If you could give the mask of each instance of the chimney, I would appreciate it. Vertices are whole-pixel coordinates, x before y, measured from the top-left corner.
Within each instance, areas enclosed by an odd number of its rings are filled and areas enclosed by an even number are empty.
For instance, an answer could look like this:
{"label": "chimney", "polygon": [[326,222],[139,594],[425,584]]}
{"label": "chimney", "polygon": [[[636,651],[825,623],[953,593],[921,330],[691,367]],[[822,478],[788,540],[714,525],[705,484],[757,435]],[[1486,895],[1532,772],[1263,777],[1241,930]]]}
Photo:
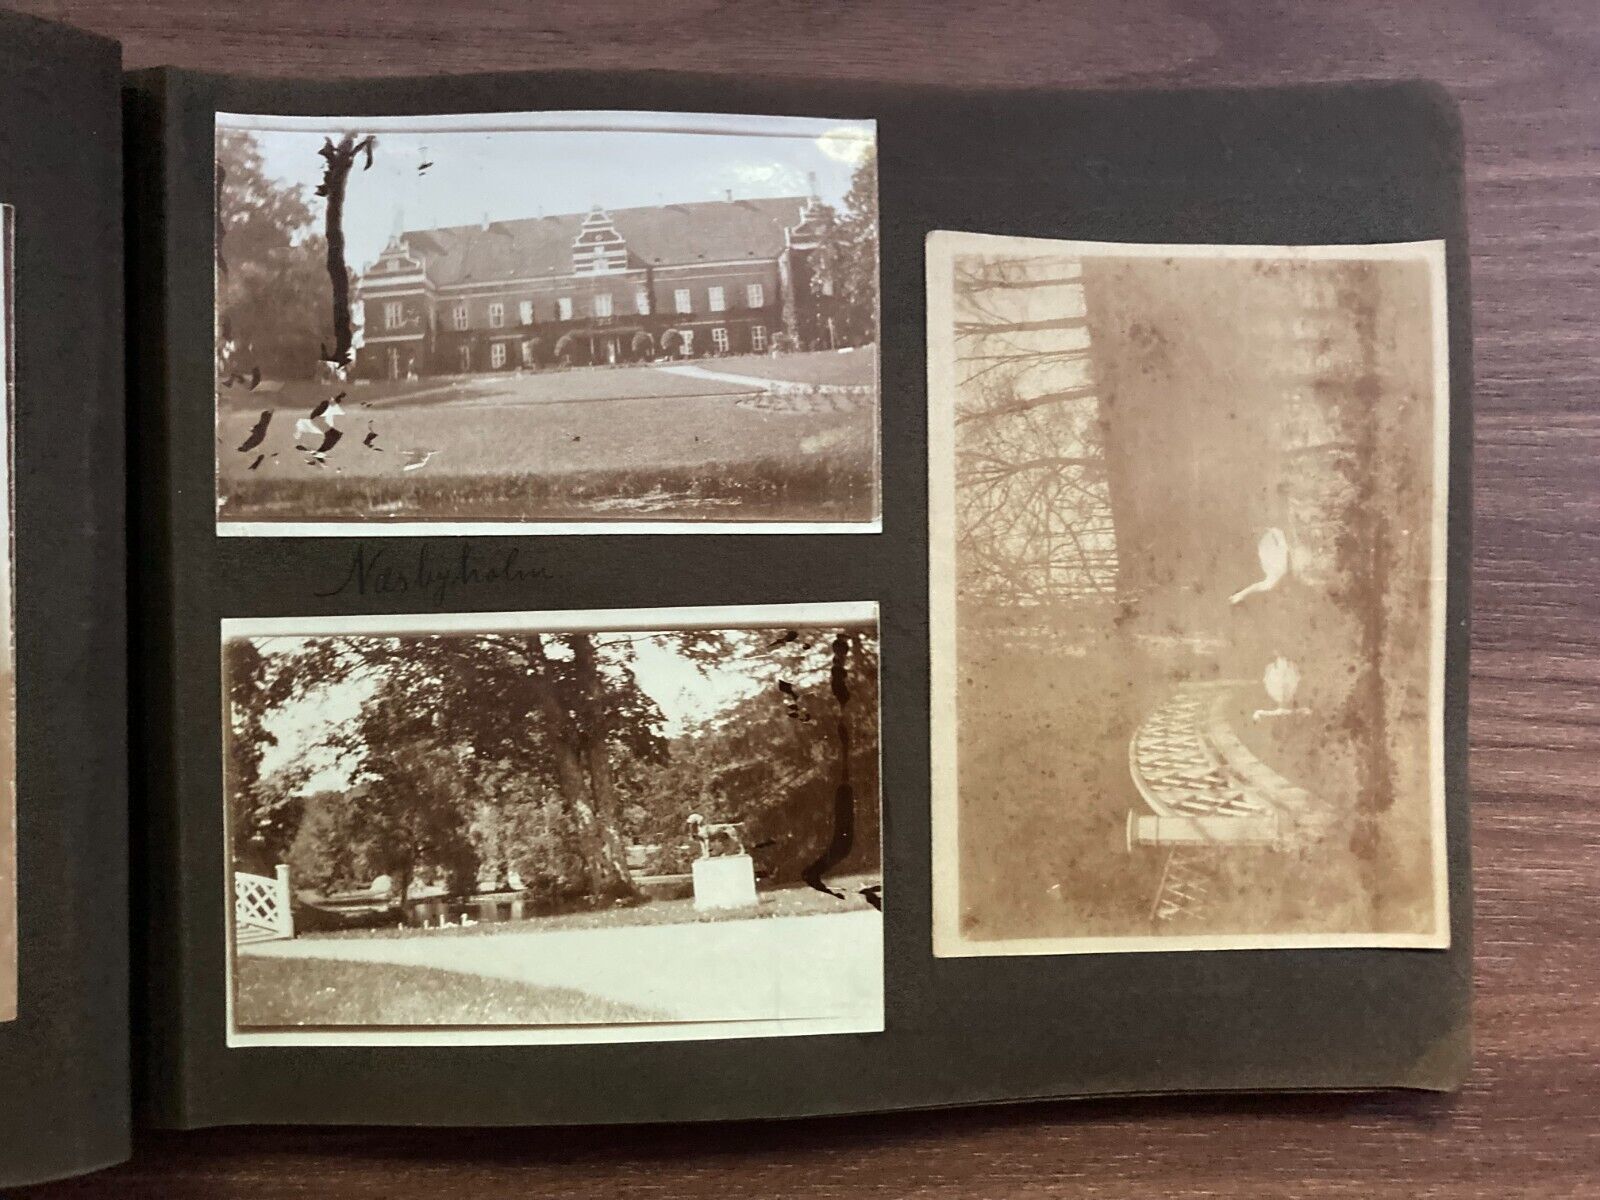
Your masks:
{"label": "chimney", "polygon": [[808,172],[807,176],[810,195],[814,197],[818,195],[817,177],[816,172],[813,170]]}
{"label": "chimney", "polygon": [[732,203],[734,198],[733,195],[733,190],[730,188],[725,190],[725,198],[728,203]]}
{"label": "chimney", "polygon": [[489,215],[486,210],[482,215],[481,228],[482,231],[488,231],[490,223]]}

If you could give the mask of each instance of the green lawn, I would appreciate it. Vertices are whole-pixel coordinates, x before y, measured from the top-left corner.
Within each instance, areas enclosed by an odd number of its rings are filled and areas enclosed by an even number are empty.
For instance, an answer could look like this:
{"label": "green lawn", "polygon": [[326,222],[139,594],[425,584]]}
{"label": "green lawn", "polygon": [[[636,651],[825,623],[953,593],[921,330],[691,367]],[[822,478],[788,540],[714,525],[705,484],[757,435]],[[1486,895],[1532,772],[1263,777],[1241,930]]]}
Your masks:
{"label": "green lawn", "polygon": [[301,940],[320,939],[490,936],[510,930],[530,932],[709,922],[785,916],[804,916],[868,910],[871,906],[859,893],[860,888],[881,882],[881,876],[856,875],[831,878],[826,881],[837,891],[845,892],[844,898],[834,898],[801,884],[760,892],[758,908],[748,909],[696,911],[692,899],[647,901],[639,905],[596,911],[533,917],[521,922],[485,922],[466,927],[453,926],[421,933],[416,928],[400,929],[343,930],[303,936]]}
{"label": "green lawn", "polygon": [[[297,386],[246,407],[227,406],[218,412],[220,517],[225,520],[279,519],[306,520],[538,520],[674,518],[867,520],[876,514],[877,405],[869,397],[773,410],[739,402],[748,389],[637,366],[471,379],[451,399],[382,400],[378,393],[352,389],[341,424],[346,436],[319,465],[295,449],[294,419],[310,408]],[[237,450],[264,407],[276,410],[263,444],[243,454]],[[425,467],[407,471],[408,451],[436,451]],[[656,391],[637,394],[644,382]]]}
{"label": "green lawn", "polygon": [[[495,403],[500,402],[557,404],[673,396],[738,395],[751,391],[747,385],[700,378],[662,369],[663,365],[637,364],[608,367],[489,372],[470,375],[332,385],[307,381],[272,382],[254,392],[241,387],[218,390],[219,413],[248,414],[251,423],[262,408],[308,409],[339,391],[346,392],[346,406],[353,409],[365,405],[378,410],[397,407]],[[699,366],[707,371],[791,383],[849,387],[870,385],[875,382],[877,357],[874,347],[842,352],[812,352],[778,356],[752,355],[690,359],[674,365]]]}
{"label": "green lawn", "polygon": [[874,346],[842,352],[821,351],[772,356],[749,355],[695,360],[695,364],[712,371],[784,382],[830,386],[868,386],[876,381],[877,354]]}
{"label": "green lawn", "polygon": [[356,1025],[372,1027],[396,1026],[555,1025],[660,1020],[660,1014],[591,996],[574,989],[543,987],[430,968],[301,958],[278,958],[240,954],[235,962],[235,1023],[242,1028]]}

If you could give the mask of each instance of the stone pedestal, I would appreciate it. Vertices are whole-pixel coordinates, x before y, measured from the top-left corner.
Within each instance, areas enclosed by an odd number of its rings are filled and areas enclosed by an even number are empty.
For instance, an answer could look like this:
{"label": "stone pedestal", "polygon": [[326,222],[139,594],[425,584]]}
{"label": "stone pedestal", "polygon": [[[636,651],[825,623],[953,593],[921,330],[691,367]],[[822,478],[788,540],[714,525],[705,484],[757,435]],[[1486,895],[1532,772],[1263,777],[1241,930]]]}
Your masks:
{"label": "stone pedestal", "polygon": [[695,859],[692,865],[694,905],[697,910],[730,909],[757,905],[753,860],[748,854]]}

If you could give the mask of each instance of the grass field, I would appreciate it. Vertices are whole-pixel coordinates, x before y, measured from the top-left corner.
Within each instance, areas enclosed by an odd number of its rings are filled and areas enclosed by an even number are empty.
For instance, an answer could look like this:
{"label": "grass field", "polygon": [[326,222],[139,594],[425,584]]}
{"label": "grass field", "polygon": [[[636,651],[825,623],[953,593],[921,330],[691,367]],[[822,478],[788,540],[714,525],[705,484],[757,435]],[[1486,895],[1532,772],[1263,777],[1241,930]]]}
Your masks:
{"label": "grass field", "polygon": [[695,364],[713,372],[766,379],[783,382],[831,386],[857,387],[873,385],[876,377],[876,354],[874,348],[868,347],[841,352],[819,352],[774,356],[739,356],[698,360]]}
{"label": "grass field", "polygon": [[[753,406],[751,388],[650,367],[619,367],[351,388],[340,424],[346,435],[320,463],[295,448],[293,425],[327,390],[300,383],[266,395],[226,393],[218,413],[219,518],[225,520],[530,520],[703,518],[777,520],[869,520],[876,512],[877,405],[871,396],[823,392],[818,402],[776,409]],[[846,355],[712,360],[711,369],[741,372],[767,367],[767,375],[806,376],[826,386],[872,368],[869,351]],[[275,409],[264,443],[247,452],[237,451],[264,408]],[[425,451],[434,451],[426,465],[409,471],[404,467]],[[861,359],[842,368],[832,360]]]}
{"label": "grass field", "polygon": [[546,987],[436,969],[392,964],[314,959],[279,959],[240,954],[235,963],[234,1023],[243,1028],[338,1025],[385,1026],[468,1026],[490,1024],[571,1024],[652,1020],[658,1015],[642,1009],[591,996],[575,989]]}

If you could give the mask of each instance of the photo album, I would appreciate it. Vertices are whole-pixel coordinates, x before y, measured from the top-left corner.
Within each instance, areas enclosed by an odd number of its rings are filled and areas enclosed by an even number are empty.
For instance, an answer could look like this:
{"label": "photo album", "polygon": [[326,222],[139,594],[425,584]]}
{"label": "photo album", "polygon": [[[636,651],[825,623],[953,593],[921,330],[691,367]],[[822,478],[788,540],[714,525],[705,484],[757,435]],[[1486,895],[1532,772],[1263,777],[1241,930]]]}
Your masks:
{"label": "photo album", "polygon": [[725,1121],[1127,1094],[1458,1088],[1470,1063],[1471,912],[1466,753],[1472,358],[1459,117],[1443,90],[1420,81],[1193,91],[982,90],[572,69],[417,79],[283,80],[161,69],[124,74],[114,41],[0,13],[0,1095],[0,1185],[71,1175],[125,1159],[133,1130],[239,1124],[530,1125]]}

